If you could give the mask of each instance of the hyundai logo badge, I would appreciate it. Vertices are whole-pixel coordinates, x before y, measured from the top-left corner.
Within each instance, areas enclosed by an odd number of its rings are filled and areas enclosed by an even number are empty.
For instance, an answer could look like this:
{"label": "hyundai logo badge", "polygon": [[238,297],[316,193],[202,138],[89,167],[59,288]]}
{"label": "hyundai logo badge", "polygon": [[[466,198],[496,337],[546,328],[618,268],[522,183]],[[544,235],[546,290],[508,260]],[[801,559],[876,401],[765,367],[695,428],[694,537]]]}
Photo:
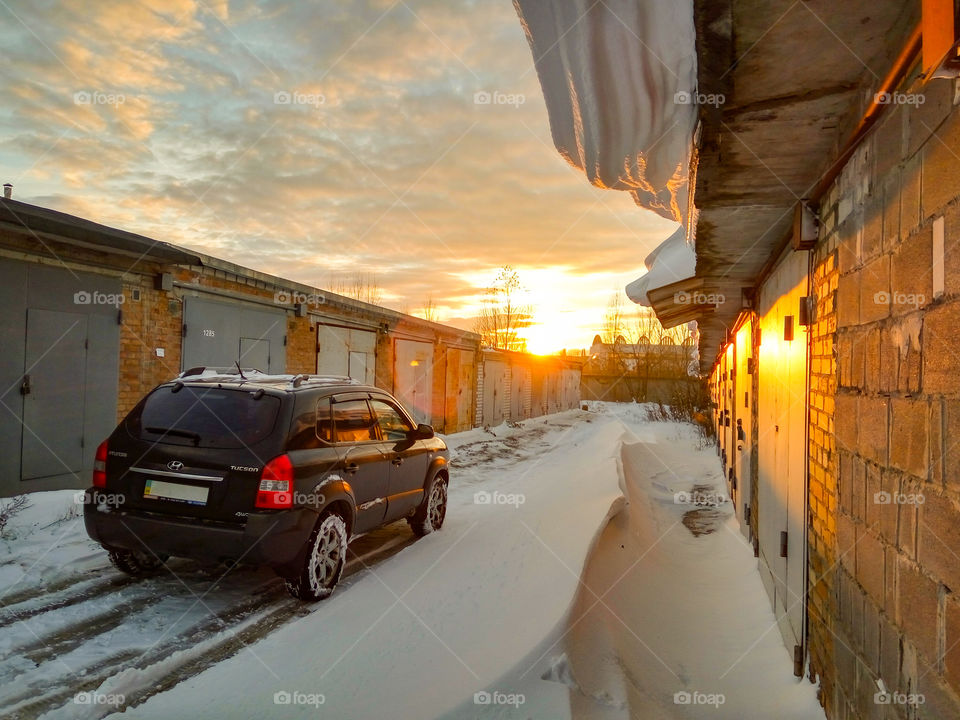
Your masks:
{"label": "hyundai logo badge", "polygon": [[174,460],[175,461],[170,461],[167,465],[168,469],[172,471],[179,471],[183,469],[184,465],[182,462]]}

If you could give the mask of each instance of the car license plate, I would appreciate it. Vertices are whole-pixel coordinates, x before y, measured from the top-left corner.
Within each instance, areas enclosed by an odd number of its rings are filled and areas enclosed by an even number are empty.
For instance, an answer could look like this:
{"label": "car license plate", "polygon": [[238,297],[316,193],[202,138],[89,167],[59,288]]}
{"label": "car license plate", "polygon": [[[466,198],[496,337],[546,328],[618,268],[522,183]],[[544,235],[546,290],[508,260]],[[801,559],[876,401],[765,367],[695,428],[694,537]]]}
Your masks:
{"label": "car license plate", "polygon": [[145,483],[144,498],[151,499],[162,499],[202,506],[207,504],[209,488],[165,482],[157,480],[149,479]]}

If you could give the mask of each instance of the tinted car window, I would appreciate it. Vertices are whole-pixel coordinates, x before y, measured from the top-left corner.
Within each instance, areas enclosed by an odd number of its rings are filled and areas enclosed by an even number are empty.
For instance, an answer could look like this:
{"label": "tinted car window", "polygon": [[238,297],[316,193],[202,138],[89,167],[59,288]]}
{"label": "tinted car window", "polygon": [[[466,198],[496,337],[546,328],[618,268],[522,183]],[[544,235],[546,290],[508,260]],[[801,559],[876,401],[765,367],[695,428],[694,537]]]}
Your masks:
{"label": "tinted car window", "polygon": [[371,404],[380,427],[382,436],[386,439],[392,441],[401,441],[407,439],[407,433],[413,429],[411,425],[406,421],[398,410],[390,404],[384,401],[376,400],[372,400]]}
{"label": "tinted car window", "polygon": [[337,442],[361,442],[379,439],[377,433],[377,424],[370,410],[366,400],[352,400],[333,404],[335,436]]}
{"label": "tinted car window", "polygon": [[242,448],[256,443],[267,437],[275,426],[281,403],[279,398],[262,394],[257,398],[251,391],[185,386],[175,393],[173,386],[159,388],[147,398],[139,415],[133,417],[128,429],[139,438],[165,443],[217,448]]}
{"label": "tinted car window", "polygon": [[317,415],[315,407],[311,407],[295,416],[292,422],[290,435],[287,445],[287,449],[292,450],[314,449],[323,446],[317,433]]}

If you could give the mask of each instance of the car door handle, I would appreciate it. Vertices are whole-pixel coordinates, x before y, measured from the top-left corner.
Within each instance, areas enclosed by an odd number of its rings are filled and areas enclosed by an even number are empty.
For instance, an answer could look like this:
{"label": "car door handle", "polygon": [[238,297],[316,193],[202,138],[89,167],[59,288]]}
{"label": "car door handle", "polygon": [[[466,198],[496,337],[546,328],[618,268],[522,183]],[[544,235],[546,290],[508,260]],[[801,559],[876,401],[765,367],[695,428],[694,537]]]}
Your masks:
{"label": "car door handle", "polygon": [[344,467],[344,471],[350,474],[355,474],[359,469],[359,465],[355,463],[352,463]]}
{"label": "car door handle", "polygon": [[392,460],[392,464],[396,466],[402,465],[404,461],[405,460],[401,457],[397,457]]}

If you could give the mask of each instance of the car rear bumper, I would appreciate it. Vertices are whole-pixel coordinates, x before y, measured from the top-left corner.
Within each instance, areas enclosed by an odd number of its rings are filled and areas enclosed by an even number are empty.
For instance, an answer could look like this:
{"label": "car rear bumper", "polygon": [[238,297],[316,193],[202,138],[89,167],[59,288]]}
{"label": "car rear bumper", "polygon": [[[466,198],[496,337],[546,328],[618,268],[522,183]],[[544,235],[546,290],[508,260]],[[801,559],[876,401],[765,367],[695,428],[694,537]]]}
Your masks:
{"label": "car rear bumper", "polygon": [[268,513],[251,514],[243,524],[212,523],[201,520],[141,511],[99,507],[88,502],[84,507],[84,521],[88,535],[103,546],[193,559],[203,562],[239,562],[271,566],[283,575],[295,572],[316,522],[317,512],[304,508]]}

